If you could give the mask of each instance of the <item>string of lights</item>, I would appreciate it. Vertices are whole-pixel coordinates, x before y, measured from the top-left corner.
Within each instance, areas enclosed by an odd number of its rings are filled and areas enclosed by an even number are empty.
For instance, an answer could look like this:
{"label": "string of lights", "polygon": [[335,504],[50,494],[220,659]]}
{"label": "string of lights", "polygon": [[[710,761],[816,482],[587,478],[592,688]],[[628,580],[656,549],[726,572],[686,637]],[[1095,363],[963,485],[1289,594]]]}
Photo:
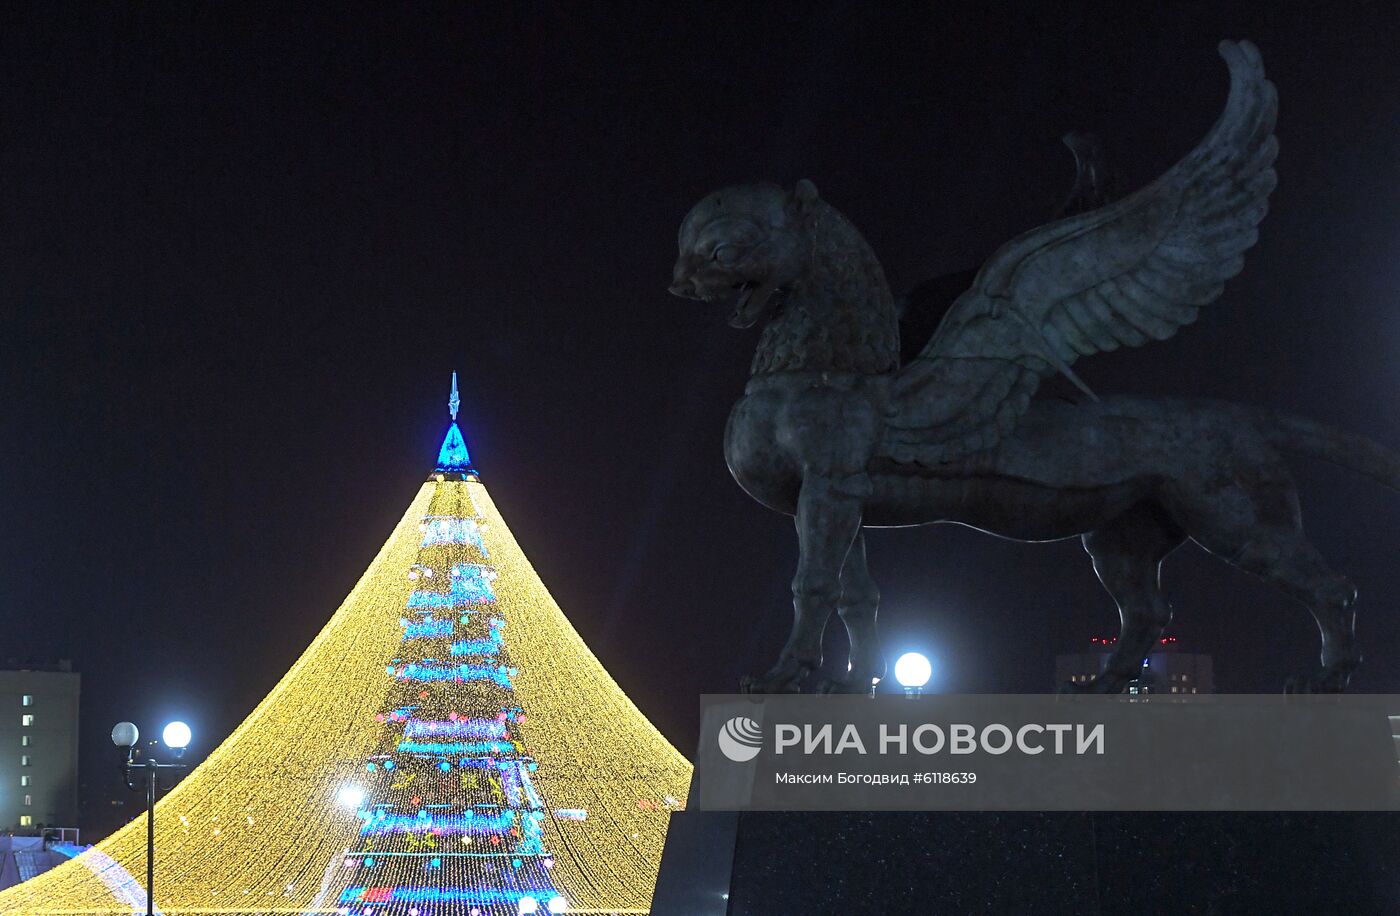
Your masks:
{"label": "string of lights", "polygon": [[[531,913],[645,913],[649,906],[670,812],[682,806],[692,769],[619,688],[572,627],[516,543],[472,466],[454,413],[437,467],[359,582],[299,660],[239,728],[156,806],[158,908],[165,913],[322,913],[343,916],[514,916]],[[0,894],[0,914],[127,914],[144,891],[132,876],[145,874],[144,816],[79,857]]]}

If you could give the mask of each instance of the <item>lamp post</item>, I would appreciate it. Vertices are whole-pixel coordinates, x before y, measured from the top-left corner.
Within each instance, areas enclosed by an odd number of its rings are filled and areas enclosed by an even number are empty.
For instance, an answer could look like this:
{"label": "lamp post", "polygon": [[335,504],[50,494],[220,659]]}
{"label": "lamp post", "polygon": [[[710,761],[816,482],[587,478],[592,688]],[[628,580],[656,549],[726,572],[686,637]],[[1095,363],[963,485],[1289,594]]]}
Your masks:
{"label": "lamp post", "polygon": [[916,652],[908,652],[898,658],[895,664],[895,677],[908,696],[916,696],[922,693],[923,688],[928,682],[932,674],[931,664],[925,656]]}
{"label": "lamp post", "polygon": [[[160,771],[184,770],[187,766],[182,763],[160,763],[149,754],[144,761],[136,759],[141,754],[136,748],[140,732],[133,723],[123,721],[115,726],[111,735],[114,745],[127,751],[123,766],[125,781],[129,790],[140,791],[136,774],[144,771],[147,815],[147,891],[146,916],[154,916],[154,808]],[[175,759],[181,759],[191,738],[191,730],[184,722],[175,721],[166,725],[162,733],[163,742],[174,752]]]}

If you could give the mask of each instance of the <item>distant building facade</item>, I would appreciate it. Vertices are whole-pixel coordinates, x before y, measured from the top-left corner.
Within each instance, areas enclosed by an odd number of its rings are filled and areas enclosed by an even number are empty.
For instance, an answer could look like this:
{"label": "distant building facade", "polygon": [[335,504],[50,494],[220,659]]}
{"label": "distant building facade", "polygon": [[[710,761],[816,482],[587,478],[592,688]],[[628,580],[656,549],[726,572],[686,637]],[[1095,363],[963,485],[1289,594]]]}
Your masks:
{"label": "distant building facade", "polygon": [[[1128,693],[1161,695],[1202,694],[1214,692],[1212,656],[1181,651],[1176,636],[1164,636],[1146,659],[1140,677],[1128,685]],[[1117,637],[1092,637],[1088,651],[1058,655],[1055,662],[1056,686],[1066,683],[1087,683],[1105,668]]]}
{"label": "distant building facade", "polygon": [[72,671],[71,663],[63,662],[56,665],[0,670],[0,829],[27,832],[43,826],[74,827],[78,822],[78,757],[80,674]]}

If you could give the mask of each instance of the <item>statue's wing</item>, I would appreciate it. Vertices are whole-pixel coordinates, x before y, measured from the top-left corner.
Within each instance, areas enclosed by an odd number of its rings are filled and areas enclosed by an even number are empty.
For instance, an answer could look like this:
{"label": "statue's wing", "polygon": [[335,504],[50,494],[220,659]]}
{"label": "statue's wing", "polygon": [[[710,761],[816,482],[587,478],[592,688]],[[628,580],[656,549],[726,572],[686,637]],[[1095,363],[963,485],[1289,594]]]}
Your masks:
{"label": "statue's wing", "polygon": [[893,378],[882,452],[897,460],[933,465],[990,447],[1014,428],[1043,377],[1059,370],[1092,397],[1069,367],[1081,356],[1168,338],[1195,319],[1200,308],[1218,298],[1225,281],[1241,271],[1244,252],[1253,245],[1276,179],[1276,89],[1266,80],[1258,48],[1248,42],[1221,42],[1220,51],[1230,68],[1231,88],[1224,112],[1199,146],[1149,186],[1113,204],[1043,226],[1009,242],[986,262],[971,287],[955,301],[924,350]]}

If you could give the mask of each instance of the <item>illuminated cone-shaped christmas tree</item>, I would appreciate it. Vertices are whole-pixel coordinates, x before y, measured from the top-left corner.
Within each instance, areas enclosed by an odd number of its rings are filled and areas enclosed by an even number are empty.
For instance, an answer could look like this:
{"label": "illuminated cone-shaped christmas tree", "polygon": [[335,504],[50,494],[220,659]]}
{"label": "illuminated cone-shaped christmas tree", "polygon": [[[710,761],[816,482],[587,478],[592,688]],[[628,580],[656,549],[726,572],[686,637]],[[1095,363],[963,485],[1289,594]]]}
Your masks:
{"label": "illuminated cone-shaped christmas tree", "polygon": [[[434,472],[350,596],[291,670],[224,744],[157,805],[156,905],[163,913],[333,913],[375,916],[515,916],[520,913],[643,913],[649,905],[670,812],[686,797],[691,768],[632,704],[579,638],[521,552],[477,477],[456,421],[457,395],[454,375],[451,424]],[[0,913],[123,913],[144,910],[145,823],[139,818],[97,847],[58,868],[0,894]]]}

